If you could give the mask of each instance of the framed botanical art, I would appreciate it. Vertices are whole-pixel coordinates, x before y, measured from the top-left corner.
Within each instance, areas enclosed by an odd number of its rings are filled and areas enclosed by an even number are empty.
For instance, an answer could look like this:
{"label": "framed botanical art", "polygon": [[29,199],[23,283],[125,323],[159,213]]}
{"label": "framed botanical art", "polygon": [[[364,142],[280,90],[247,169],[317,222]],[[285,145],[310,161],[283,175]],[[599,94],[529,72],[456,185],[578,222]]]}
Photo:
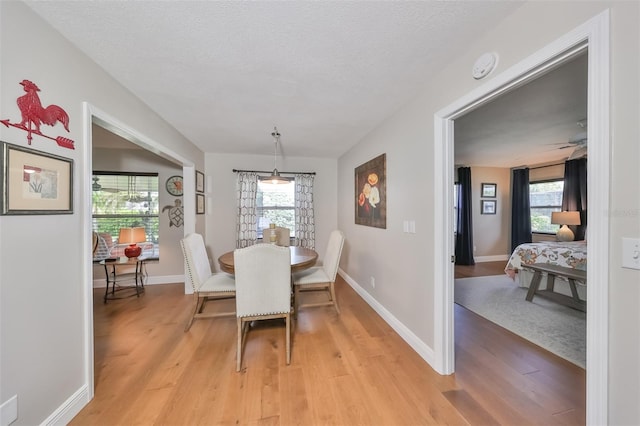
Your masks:
{"label": "framed botanical art", "polygon": [[496,214],[496,200],[481,200],[481,214]]}
{"label": "framed botanical art", "polygon": [[195,178],[196,186],[196,192],[204,193],[205,191],[205,178],[204,173],[200,172],[196,170],[196,180]]}
{"label": "framed botanical art", "polygon": [[386,182],[386,154],[383,154],[359,166],[355,170],[355,223],[367,226],[382,228],[386,229],[386,207],[387,203]]}
{"label": "framed botanical art", "polygon": [[205,212],[205,198],[204,194],[196,194],[196,214],[204,214]]}
{"label": "framed botanical art", "polygon": [[33,215],[56,214],[73,214],[73,160],[48,153],[0,141],[2,152],[2,168],[0,172],[0,185],[3,191],[0,203],[0,215]]}
{"label": "framed botanical art", "polygon": [[497,184],[493,183],[482,183],[481,190],[481,196],[484,197],[491,198],[495,198],[497,193]]}

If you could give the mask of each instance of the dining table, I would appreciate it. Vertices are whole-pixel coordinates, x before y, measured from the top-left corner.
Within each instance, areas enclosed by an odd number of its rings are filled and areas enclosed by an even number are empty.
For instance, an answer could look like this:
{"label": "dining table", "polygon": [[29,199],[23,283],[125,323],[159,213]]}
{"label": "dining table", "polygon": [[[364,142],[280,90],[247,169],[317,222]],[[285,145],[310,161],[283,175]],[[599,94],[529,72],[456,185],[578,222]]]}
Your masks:
{"label": "dining table", "polygon": [[[291,246],[289,247],[291,254],[291,273],[306,269],[312,266],[316,263],[318,257],[318,253],[312,249],[296,246]],[[221,270],[234,275],[234,251],[230,251],[225,253],[218,258],[219,265]]]}

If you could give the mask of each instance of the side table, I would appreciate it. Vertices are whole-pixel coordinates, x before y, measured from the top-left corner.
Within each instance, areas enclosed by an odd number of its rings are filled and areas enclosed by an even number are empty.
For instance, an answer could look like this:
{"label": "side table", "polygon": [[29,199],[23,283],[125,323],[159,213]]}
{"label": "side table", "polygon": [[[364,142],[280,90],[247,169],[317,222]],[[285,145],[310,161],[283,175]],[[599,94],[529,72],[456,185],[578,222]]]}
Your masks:
{"label": "side table", "polygon": [[109,300],[120,299],[127,297],[135,296],[139,297],[144,291],[144,286],[147,276],[146,267],[146,263],[150,261],[158,261],[157,257],[153,258],[151,257],[142,256],[135,258],[122,258],[106,259],[99,262],[104,267],[106,279],[106,286],[104,298],[104,304]]}

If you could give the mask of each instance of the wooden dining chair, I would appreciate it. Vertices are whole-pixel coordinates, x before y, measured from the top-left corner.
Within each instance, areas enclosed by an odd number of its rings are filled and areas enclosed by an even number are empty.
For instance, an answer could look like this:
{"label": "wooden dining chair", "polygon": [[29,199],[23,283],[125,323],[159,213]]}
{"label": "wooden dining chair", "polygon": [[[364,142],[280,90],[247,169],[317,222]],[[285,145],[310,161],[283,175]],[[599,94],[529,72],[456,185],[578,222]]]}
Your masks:
{"label": "wooden dining chair", "polygon": [[291,279],[290,252],[289,248],[270,244],[258,244],[244,248],[235,250],[234,255],[236,290],[237,346],[237,361],[236,370],[240,372],[242,361],[242,351],[249,324],[253,321],[280,318],[285,318],[286,336],[286,363],[290,365],[291,353]]}
{"label": "wooden dining chair", "polygon": [[231,316],[235,312],[203,312],[206,303],[212,300],[229,299],[235,297],[236,292],[234,276],[223,272],[213,274],[206,251],[203,238],[200,234],[193,233],[181,240],[181,245],[186,266],[186,272],[192,284],[195,298],[195,306],[193,314],[190,318],[185,328],[185,332],[189,330],[195,318],[210,318],[224,316]]}
{"label": "wooden dining chair", "polygon": [[[317,266],[301,271],[293,273],[292,279],[294,286],[295,312],[302,307],[307,307],[333,305],[337,313],[340,313],[335,292],[335,281],[345,237],[343,233],[339,230],[334,230],[330,235],[322,266]],[[300,292],[326,291],[328,296],[328,301],[324,302],[300,304]]]}

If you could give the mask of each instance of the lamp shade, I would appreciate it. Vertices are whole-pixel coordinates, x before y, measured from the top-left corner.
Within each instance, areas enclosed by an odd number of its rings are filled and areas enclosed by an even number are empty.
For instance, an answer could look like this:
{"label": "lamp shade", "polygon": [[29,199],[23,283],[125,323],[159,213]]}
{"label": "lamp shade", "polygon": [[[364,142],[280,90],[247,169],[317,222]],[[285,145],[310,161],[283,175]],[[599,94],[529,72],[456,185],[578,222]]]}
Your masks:
{"label": "lamp shade", "polygon": [[551,224],[568,225],[581,225],[580,214],[578,211],[563,211],[561,212],[552,212],[551,217]]}
{"label": "lamp shade", "polygon": [[131,244],[125,248],[124,252],[127,257],[131,258],[139,256],[141,254],[142,248],[136,245],[136,243],[146,241],[145,228],[141,227],[137,227],[133,228],[121,228],[120,231],[118,241],[119,244]]}

